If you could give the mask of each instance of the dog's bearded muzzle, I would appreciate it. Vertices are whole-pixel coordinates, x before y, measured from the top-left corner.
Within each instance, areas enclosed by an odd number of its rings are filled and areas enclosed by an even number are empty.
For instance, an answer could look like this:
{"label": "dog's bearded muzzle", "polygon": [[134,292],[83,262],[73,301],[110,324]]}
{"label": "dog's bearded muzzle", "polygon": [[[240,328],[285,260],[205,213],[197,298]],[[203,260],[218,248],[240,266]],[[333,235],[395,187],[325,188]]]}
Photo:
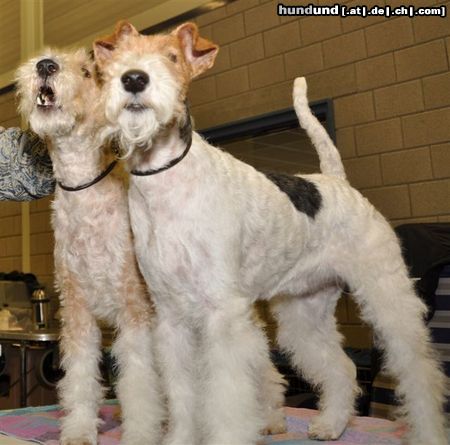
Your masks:
{"label": "dog's bearded muzzle", "polygon": [[36,65],[36,73],[39,79],[40,86],[36,98],[36,104],[39,109],[44,110],[48,110],[55,107],[56,99],[54,84],[54,80],[60,70],[59,64],[55,61],[49,58],[46,58],[39,61]]}

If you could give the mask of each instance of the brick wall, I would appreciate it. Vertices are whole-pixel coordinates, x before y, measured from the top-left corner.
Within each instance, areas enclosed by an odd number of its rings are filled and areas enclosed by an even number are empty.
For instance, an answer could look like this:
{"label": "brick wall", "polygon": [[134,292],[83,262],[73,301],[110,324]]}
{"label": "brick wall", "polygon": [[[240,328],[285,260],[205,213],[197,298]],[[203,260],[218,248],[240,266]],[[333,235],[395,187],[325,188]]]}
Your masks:
{"label": "brick wall", "polygon": [[[215,67],[193,83],[190,96],[197,128],[201,129],[292,106],[291,98],[292,80],[298,76],[307,76],[310,100],[333,98],[337,141],[350,182],[364,194],[394,225],[406,222],[450,221],[450,18],[350,18],[328,17],[281,18],[276,15],[277,1],[251,0],[238,0],[228,5],[198,18],[201,34],[219,44],[221,48]],[[348,295],[339,300],[337,316],[348,344],[355,347],[366,347],[372,343],[371,333],[361,322],[356,305]],[[385,5],[383,0],[357,0],[344,2],[350,5]],[[450,2],[424,0],[410,4],[425,6],[444,3],[450,11]],[[336,2],[321,0],[314,4],[332,5]],[[388,1],[393,6],[399,6],[403,1]]]}
{"label": "brick wall", "polygon": [[16,103],[14,92],[10,92],[0,96],[0,125],[6,128],[14,126],[20,126],[20,119],[18,115],[17,108],[17,101]]}
{"label": "brick wall", "polygon": [[[251,0],[238,0],[226,6],[199,17],[196,21],[201,29],[201,34],[219,44],[221,48],[215,67],[193,83],[190,96],[197,128],[205,128],[291,106],[292,79],[301,75],[307,76],[310,100],[333,98],[338,147],[343,157],[350,182],[364,194],[394,224],[410,221],[450,221],[450,18],[351,18],[329,17],[281,18],[276,15],[277,1]],[[350,5],[385,5],[384,0],[346,1]],[[423,0],[420,5],[445,4],[450,11],[450,2]],[[393,6],[401,5],[402,1],[388,1]],[[322,4],[332,4],[327,1],[318,1]]]}
{"label": "brick wall", "polygon": [[13,270],[21,270],[22,258],[21,235],[21,207],[20,203],[6,202],[0,204],[0,272],[9,272]]}
{"label": "brick wall", "polygon": [[50,204],[53,196],[31,202],[30,207],[30,251],[31,271],[38,276],[40,282],[46,285],[48,291],[53,292],[54,288],[54,279],[53,275],[54,267],[53,255],[54,245],[54,236],[50,221]]}

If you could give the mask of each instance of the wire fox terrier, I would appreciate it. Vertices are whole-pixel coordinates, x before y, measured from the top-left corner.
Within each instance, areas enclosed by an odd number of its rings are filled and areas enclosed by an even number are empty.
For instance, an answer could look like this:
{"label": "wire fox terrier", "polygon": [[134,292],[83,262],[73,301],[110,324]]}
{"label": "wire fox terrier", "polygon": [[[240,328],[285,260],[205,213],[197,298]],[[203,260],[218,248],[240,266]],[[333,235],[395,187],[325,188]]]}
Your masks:
{"label": "wire fox terrier", "polygon": [[32,128],[48,145],[58,185],[55,196],[52,220],[55,236],[55,270],[62,308],[62,330],[61,335],[62,365],[66,373],[59,385],[59,396],[65,413],[61,428],[61,443],[65,445],[97,444],[98,407],[103,395],[98,367],[101,354],[101,334],[96,319],[105,321],[118,330],[112,351],[117,359],[120,371],[117,389],[122,411],[123,425],[122,443],[131,445],[158,443],[163,411],[154,360],[152,329],[153,308],[136,263],[128,214],[126,190],[122,177],[112,174],[102,179],[114,166],[109,159],[108,150],[102,148],[98,136],[98,122],[95,104],[98,93],[92,62],[83,49],[71,54],[48,49],[44,54],[29,61],[18,69],[18,93],[20,97],[20,110],[30,123]]}
{"label": "wire fox terrier", "polygon": [[[299,118],[318,150],[323,174],[295,175],[262,173],[209,144],[190,128],[190,118],[185,102],[190,81],[213,65],[219,47],[199,36],[195,24],[183,24],[168,35],[142,36],[126,21],[117,27],[115,45],[97,40],[94,53],[104,80],[102,95],[111,133],[116,134],[126,152],[130,173],[129,206],[138,262],[156,304],[158,348],[162,358],[162,372],[172,417],[166,444],[254,445],[264,425],[264,414],[258,384],[268,354],[266,340],[251,319],[251,304],[258,299],[273,299],[274,312],[279,322],[278,343],[290,356],[295,367],[320,390],[320,413],[309,425],[310,437],[325,440],[339,438],[353,413],[357,390],[355,366],[343,351],[333,312],[344,282],[350,287],[365,320],[372,325],[385,353],[386,368],[398,379],[398,390],[411,431],[410,444],[442,445],[446,443],[443,413],[444,378],[432,348],[423,318],[426,308],[414,292],[397,239],[389,224],[362,195],[347,183],[338,151],[308,108],[304,78],[295,82],[294,101]],[[195,427],[201,422],[201,436],[196,436]]]}

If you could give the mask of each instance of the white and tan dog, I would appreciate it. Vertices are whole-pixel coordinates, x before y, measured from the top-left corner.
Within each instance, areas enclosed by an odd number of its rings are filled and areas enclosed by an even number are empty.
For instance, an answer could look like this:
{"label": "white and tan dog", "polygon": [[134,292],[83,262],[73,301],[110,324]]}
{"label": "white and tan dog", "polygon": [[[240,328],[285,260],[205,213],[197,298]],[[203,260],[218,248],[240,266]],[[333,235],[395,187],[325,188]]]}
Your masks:
{"label": "white and tan dog", "polygon": [[[401,255],[399,243],[386,220],[346,181],[338,152],[310,114],[304,112],[307,105],[304,81],[297,81],[295,96],[300,119],[318,147],[323,174],[301,175],[264,174],[207,143],[191,129],[185,98],[191,80],[213,65],[218,47],[199,36],[195,24],[184,24],[168,35],[142,36],[130,25],[122,22],[117,31],[117,47],[98,41],[95,46],[96,58],[103,73],[105,113],[127,154],[131,177],[129,196],[130,213],[138,261],[157,305],[157,333],[164,377],[172,418],[167,444],[174,445],[244,445],[255,444],[264,425],[264,412],[257,388],[267,355],[267,345],[261,333],[251,320],[251,304],[258,299],[273,299],[279,324],[278,343],[290,354],[293,364],[321,391],[320,413],[309,426],[310,437],[326,440],[339,438],[353,413],[356,392],[355,366],[343,351],[333,315],[343,281],[349,285],[364,317],[373,327],[385,352],[386,367],[399,381],[398,389],[411,430],[410,444],[444,445],[446,441],[442,411],[444,382],[423,321],[425,306],[416,296]],[[203,425],[200,437],[195,431],[200,418]]]}
{"label": "white and tan dog", "polygon": [[136,264],[129,221],[125,186],[122,179],[113,173],[100,178],[113,167],[108,151],[102,148],[98,138],[99,120],[95,110],[98,93],[92,62],[84,50],[70,53],[49,50],[20,67],[17,80],[21,111],[33,129],[48,145],[58,185],[53,206],[52,222],[55,234],[55,269],[62,307],[62,365],[66,373],[59,386],[59,397],[66,416],[62,420],[61,443],[65,445],[97,445],[98,409],[103,394],[98,366],[100,357],[101,333],[96,320],[104,320],[117,329],[117,336],[112,351],[118,360],[120,374],[117,388],[122,410],[123,426],[122,444],[146,445],[159,443],[161,423],[163,412],[153,354],[153,342],[151,330],[152,306]]}

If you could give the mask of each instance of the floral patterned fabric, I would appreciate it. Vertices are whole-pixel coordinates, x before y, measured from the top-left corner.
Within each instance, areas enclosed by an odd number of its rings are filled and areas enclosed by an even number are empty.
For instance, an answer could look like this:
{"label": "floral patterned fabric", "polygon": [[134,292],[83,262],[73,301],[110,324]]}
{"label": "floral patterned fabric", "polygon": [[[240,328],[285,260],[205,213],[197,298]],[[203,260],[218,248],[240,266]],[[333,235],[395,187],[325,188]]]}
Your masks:
{"label": "floral patterned fabric", "polygon": [[[285,408],[288,429],[287,433],[271,436],[267,436],[261,441],[261,445],[400,445],[404,443],[404,438],[407,431],[405,425],[387,420],[365,417],[356,417],[349,424],[343,435],[336,441],[314,441],[307,438],[307,427],[312,418],[317,415],[317,411],[307,409]],[[59,421],[62,414],[58,406],[43,407],[27,408],[0,412],[0,444],[2,434],[44,445],[59,445]],[[107,402],[101,407],[99,415],[102,421],[99,431],[99,445],[119,445],[121,434],[117,402],[112,400]]]}
{"label": "floral patterned fabric", "polygon": [[0,200],[27,201],[44,197],[53,193],[55,185],[55,181],[53,177],[52,164],[45,145],[38,137],[31,132],[23,131],[19,128],[10,128],[3,131],[0,130]]}

